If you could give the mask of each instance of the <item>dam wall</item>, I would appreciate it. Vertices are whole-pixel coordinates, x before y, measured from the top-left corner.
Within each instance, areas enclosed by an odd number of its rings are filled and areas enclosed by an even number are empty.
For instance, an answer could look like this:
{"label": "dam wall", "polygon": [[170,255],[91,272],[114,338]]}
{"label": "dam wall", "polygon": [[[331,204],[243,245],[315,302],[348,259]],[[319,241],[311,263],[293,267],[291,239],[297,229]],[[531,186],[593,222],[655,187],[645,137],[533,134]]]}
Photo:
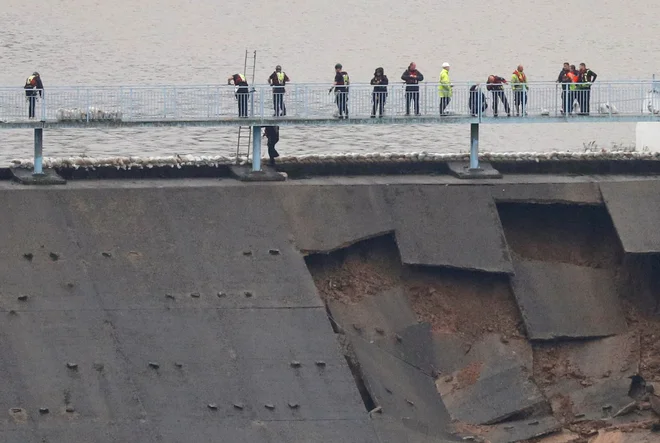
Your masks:
{"label": "dam wall", "polygon": [[649,386],[660,382],[659,305],[660,181],[654,174],[573,175],[506,172],[501,180],[464,181],[440,174],[319,176],[277,183],[244,183],[224,178],[97,178],[108,171],[59,171],[70,180],[63,186],[28,187],[0,180],[1,225],[0,348],[0,434],[7,443],[160,442],[448,442],[471,438],[477,441],[510,442],[563,434],[582,438],[625,429],[642,442],[657,421]]}

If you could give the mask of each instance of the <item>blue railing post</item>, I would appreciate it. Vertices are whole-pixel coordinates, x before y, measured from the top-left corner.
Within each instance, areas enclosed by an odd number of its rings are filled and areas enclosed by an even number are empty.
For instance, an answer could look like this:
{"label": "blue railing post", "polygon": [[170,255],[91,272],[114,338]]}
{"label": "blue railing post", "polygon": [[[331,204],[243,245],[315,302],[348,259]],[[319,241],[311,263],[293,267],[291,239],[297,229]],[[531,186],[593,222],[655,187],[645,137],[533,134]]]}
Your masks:
{"label": "blue railing post", "polygon": [[471,142],[470,157],[470,161],[469,170],[479,170],[479,123],[471,123]]}
{"label": "blue railing post", "polygon": [[257,172],[261,171],[261,126],[252,126],[253,155],[252,166],[252,171]]}
{"label": "blue railing post", "polygon": [[42,167],[43,157],[42,149],[43,147],[43,128],[34,128],[34,166],[33,175],[42,175],[43,173]]}

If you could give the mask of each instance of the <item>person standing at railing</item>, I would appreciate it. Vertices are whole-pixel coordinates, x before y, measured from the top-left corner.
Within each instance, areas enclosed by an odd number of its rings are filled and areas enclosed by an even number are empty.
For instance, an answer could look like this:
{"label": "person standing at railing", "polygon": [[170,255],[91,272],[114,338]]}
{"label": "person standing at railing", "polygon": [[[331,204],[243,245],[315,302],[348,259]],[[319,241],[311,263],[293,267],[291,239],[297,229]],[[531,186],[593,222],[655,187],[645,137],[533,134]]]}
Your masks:
{"label": "person standing at railing", "polygon": [[522,65],[519,65],[511,77],[511,84],[514,95],[514,101],[516,108],[516,116],[520,116],[520,107],[522,106],[523,117],[527,115],[527,79]]}
{"label": "person standing at railing", "polygon": [[388,92],[387,91],[387,86],[389,82],[387,77],[384,73],[384,69],[382,67],[378,67],[375,71],[374,76],[371,81],[371,85],[374,85],[372,96],[372,104],[373,102],[371,118],[375,118],[377,110],[378,110],[379,117],[383,117],[384,108]]}
{"label": "person standing at railing", "polygon": [[568,73],[570,69],[570,65],[569,62],[564,62],[563,65],[562,69],[559,74],[557,79],[557,83],[563,83],[564,81],[564,76]]}
{"label": "person standing at railing", "polygon": [[498,101],[502,101],[503,104],[508,117],[510,117],[510,109],[509,104],[504,91],[504,85],[508,82],[502,77],[494,75],[489,75],[487,82],[487,90],[491,91],[493,99],[493,116],[498,118]]}
{"label": "person standing at railing", "polygon": [[450,79],[449,73],[450,65],[448,62],[444,62],[442,66],[443,68],[440,74],[439,79],[438,91],[440,99],[439,106],[439,110],[440,116],[447,115],[445,111],[451,100],[452,95],[453,91],[453,86]]}
{"label": "person standing at railing", "polygon": [[344,71],[341,64],[338,62],[335,66],[335,76],[333,86],[331,87],[329,92],[335,91],[335,98],[339,113],[338,116],[340,119],[344,118],[349,119],[348,102],[348,97],[350,81],[348,73]]}
{"label": "person standing at railing", "polygon": [[565,77],[567,80],[564,85],[565,89],[565,93],[564,113],[569,112],[567,113],[572,114],[574,108],[574,104],[576,99],[577,84],[579,80],[578,72],[575,65],[571,65]]}
{"label": "person standing at railing", "polygon": [[[477,117],[480,113],[483,114],[488,107],[485,94],[482,91],[479,84],[475,84],[470,87],[469,92],[469,101],[468,106],[470,110],[473,117]],[[481,111],[478,110],[481,106]]]}
{"label": "person standing at railing", "polygon": [[239,117],[248,117],[248,109],[249,87],[246,77],[242,74],[234,74],[228,78],[228,84],[230,85],[233,83],[237,88],[235,94],[238,104],[238,111]]}
{"label": "person standing at railing", "polygon": [[274,111],[274,116],[286,116],[286,107],[284,102],[285,84],[290,81],[289,77],[282,70],[281,66],[277,65],[274,71],[268,79],[268,83],[272,86]]}
{"label": "person standing at railing", "polygon": [[409,66],[402,75],[401,78],[406,84],[405,90],[406,102],[406,115],[410,115],[410,105],[413,100],[414,102],[415,115],[420,115],[419,106],[419,88],[418,83],[424,80],[423,74],[416,69],[416,64],[412,61]]}
{"label": "person standing at railing", "polygon": [[577,94],[581,112],[582,115],[588,115],[590,112],[590,95],[592,82],[596,82],[597,74],[591,70],[587,68],[585,63],[580,63],[579,67],[578,76]]}
{"label": "person standing at railing", "polygon": [[27,78],[24,88],[28,104],[29,118],[34,118],[35,116],[36,100],[37,102],[38,97],[43,97],[44,87],[39,73],[35,71],[31,76]]}

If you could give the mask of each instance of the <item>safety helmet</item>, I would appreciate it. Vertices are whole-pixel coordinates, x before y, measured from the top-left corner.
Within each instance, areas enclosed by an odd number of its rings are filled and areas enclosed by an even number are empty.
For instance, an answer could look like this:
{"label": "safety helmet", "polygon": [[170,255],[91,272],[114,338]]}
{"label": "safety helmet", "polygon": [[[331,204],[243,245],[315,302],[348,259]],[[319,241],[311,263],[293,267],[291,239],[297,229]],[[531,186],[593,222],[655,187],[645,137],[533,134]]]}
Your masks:
{"label": "safety helmet", "polygon": [[338,62],[335,66],[335,69],[342,69],[343,66],[339,63]]}

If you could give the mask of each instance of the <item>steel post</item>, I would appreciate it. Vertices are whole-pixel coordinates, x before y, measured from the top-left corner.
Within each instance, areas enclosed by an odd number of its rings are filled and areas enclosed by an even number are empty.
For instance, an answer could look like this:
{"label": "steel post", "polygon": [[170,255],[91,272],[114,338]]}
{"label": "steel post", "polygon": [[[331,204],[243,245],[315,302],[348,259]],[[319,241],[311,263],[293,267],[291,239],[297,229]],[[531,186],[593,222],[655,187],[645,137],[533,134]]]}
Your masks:
{"label": "steel post", "polygon": [[475,170],[479,169],[479,123],[471,123],[471,142],[470,157],[470,161],[469,170]]}
{"label": "steel post", "polygon": [[33,175],[42,175],[43,173],[42,167],[43,159],[42,153],[43,141],[43,128],[34,128],[34,166]]}
{"label": "steel post", "polygon": [[255,172],[261,171],[261,126],[252,126],[252,131],[253,152],[252,167],[252,171]]}

